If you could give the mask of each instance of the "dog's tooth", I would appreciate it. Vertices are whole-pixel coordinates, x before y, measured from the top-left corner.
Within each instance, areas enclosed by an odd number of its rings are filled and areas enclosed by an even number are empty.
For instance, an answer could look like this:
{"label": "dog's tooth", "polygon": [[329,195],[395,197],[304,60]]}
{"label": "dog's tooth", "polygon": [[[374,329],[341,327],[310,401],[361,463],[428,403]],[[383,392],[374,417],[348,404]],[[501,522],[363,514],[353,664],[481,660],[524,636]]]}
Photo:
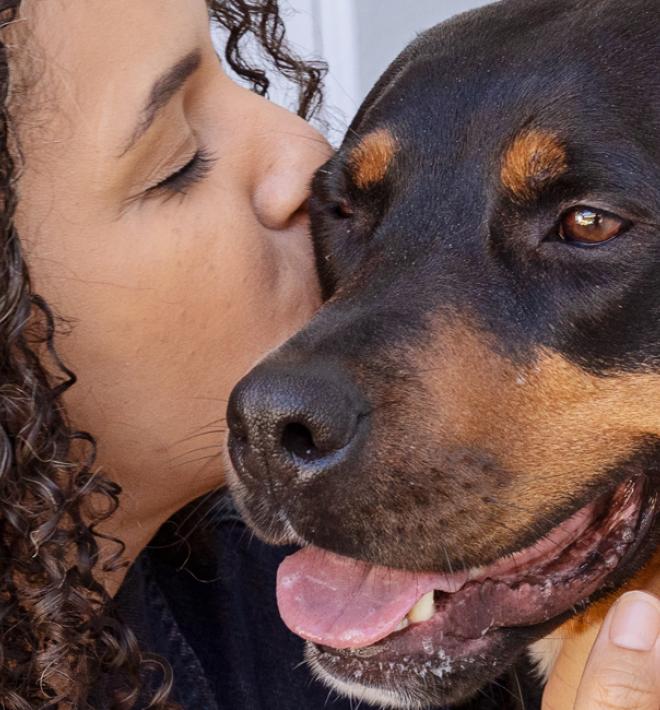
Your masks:
{"label": "dog's tooth", "polygon": [[397,627],[395,631],[401,631],[408,627],[409,623],[408,619],[404,617],[401,621],[398,627]]}
{"label": "dog's tooth", "polygon": [[479,567],[475,567],[468,570],[468,580],[471,581],[482,578],[487,571],[487,567],[483,566]]}
{"label": "dog's tooth", "polygon": [[414,606],[407,615],[407,618],[410,623],[421,623],[427,621],[432,618],[435,610],[434,599],[434,592],[432,591],[424,595]]}

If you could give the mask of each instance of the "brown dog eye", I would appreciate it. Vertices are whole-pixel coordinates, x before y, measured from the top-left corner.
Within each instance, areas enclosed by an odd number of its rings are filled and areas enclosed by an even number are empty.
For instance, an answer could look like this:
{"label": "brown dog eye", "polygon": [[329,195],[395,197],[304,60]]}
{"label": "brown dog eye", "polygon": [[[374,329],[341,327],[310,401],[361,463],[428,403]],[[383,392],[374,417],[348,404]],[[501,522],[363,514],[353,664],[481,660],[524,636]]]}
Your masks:
{"label": "brown dog eye", "polygon": [[577,207],[566,213],[561,220],[559,234],[564,241],[573,243],[595,245],[606,242],[619,236],[627,229],[629,223],[613,214],[587,207]]}

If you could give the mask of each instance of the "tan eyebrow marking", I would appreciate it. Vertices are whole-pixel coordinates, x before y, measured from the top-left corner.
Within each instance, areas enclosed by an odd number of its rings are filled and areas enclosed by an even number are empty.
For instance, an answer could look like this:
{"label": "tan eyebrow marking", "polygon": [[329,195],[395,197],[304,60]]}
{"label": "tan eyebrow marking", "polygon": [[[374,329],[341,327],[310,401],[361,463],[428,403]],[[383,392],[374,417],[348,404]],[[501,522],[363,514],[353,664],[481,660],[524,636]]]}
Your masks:
{"label": "tan eyebrow marking", "polygon": [[349,167],[356,186],[360,189],[367,189],[383,180],[398,149],[397,141],[389,130],[381,128],[365,136],[362,140],[349,154]]}
{"label": "tan eyebrow marking", "polygon": [[557,136],[550,132],[539,130],[527,130],[516,137],[504,155],[501,168],[501,182],[517,201],[530,201],[535,198],[543,187],[559,178],[568,168],[566,149]]}

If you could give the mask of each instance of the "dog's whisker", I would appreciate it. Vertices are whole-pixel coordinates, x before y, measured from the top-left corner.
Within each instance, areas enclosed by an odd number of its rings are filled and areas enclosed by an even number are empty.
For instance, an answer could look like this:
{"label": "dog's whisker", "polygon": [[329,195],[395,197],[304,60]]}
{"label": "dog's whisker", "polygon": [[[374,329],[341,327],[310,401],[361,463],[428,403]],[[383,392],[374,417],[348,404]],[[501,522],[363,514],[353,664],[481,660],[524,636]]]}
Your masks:
{"label": "dog's whisker", "polygon": [[446,560],[449,571],[449,573],[453,575],[454,571],[451,562],[446,546],[443,544],[441,544],[441,547]]}
{"label": "dog's whisker", "polygon": [[179,441],[178,445],[182,444],[187,443],[196,439],[199,439],[210,436],[220,436],[226,433],[226,429],[209,429],[209,430],[197,432],[197,433]]}
{"label": "dog's whisker", "polygon": [[[208,463],[215,460],[221,460],[222,456],[221,451],[216,454],[195,458],[195,459],[178,462],[174,463],[171,468],[175,469],[191,465],[197,463],[201,461]],[[203,466],[201,470],[199,471],[203,470]]]}
{"label": "dog's whisker", "polygon": [[219,449],[223,449],[225,441],[223,436],[226,434],[226,430],[222,429],[218,429],[212,430],[200,432],[184,441],[179,442],[179,446],[184,444],[201,443],[205,440],[208,441],[210,437],[216,443],[214,443]]}
{"label": "dog's whisker", "polygon": [[[196,519],[189,531],[185,534],[185,538],[189,539],[197,530],[202,529],[207,522],[214,514],[218,507],[222,504],[222,499],[215,501],[203,511],[201,515],[197,515]],[[204,504],[205,506],[207,504],[209,499],[205,499]],[[217,493],[217,491],[213,491],[214,497]]]}
{"label": "dog's whisker", "polygon": [[208,500],[212,499],[217,494],[217,490],[212,490],[200,498],[187,514],[179,523],[178,530],[183,529],[189,520],[197,516],[200,510],[207,504]]}
{"label": "dog's whisker", "polygon": [[223,430],[227,428],[225,418],[217,418],[191,431],[189,435],[193,435],[197,432],[206,430],[211,429],[223,429]]}
{"label": "dog's whisker", "polygon": [[513,674],[514,680],[516,684],[518,693],[518,698],[520,701],[521,706],[521,710],[526,710],[526,704],[522,688],[518,674],[517,670],[514,668]]}
{"label": "dog's whisker", "polygon": [[173,448],[180,445],[188,442],[195,439],[215,434],[220,435],[226,433],[226,428],[212,428],[210,424],[208,427],[204,427],[177,441],[173,444]]}
{"label": "dog's whisker", "polygon": [[327,707],[331,699],[333,692],[335,692],[331,688],[328,692],[324,705],[324,707]]}
{"label": "dog's whisker", "polygon": [[[497,680],[491,681],[491,685],[496,687],[502,690],[509,696],[516,700],[521,698],[508,687]],[[517,688],[520,689],[519,683]],[[515,676],[515,670],[513,674]]]}
{"label": "dog's whisker", "polygon": [[175,456],[170,459],[170,463],[175,463],[180,459],[184,457],[189,456],[192,454],[198,453],[202,451],[215,450],[219,449],[222,446],[219,444],[213,444],[209,445],[203,446],[193,449],[189,450]]}

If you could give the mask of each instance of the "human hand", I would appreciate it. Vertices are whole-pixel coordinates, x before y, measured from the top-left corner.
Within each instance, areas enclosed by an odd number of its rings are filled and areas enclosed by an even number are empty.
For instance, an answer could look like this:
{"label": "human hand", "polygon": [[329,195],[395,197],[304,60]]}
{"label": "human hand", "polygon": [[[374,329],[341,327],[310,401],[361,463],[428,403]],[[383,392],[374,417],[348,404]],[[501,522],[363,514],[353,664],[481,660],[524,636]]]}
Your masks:
{"label": "human hand", "polygon": [[[631,592],[621,597],[609,611],[599,631],[595,628],[580,639],[567,642],[544,694],[543,710],[660,710],[660,600],[651,593]],[[587,656],[586,666],[580,659]]]}

